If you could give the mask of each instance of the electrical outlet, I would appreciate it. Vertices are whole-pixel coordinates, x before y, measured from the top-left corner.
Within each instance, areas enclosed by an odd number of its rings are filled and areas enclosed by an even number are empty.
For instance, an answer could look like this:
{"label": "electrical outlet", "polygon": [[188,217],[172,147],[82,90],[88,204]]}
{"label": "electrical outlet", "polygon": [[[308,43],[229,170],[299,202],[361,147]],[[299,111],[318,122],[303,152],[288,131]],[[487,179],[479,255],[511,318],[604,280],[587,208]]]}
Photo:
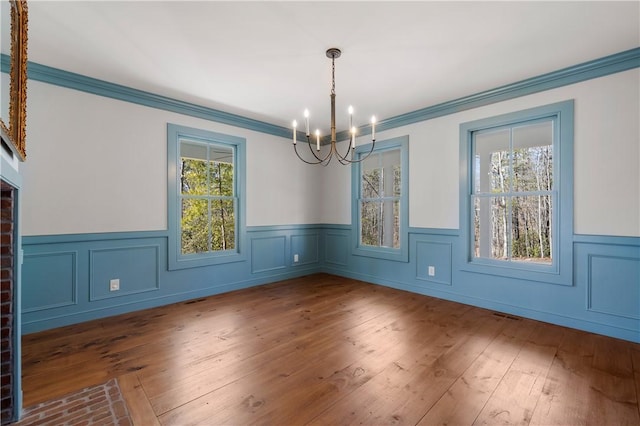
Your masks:
{"label": "electrical outlet", "polygon": [[299,256],[298,254],[294,254],[294,260],[293,258],[294,263],[297,263],[299,260]]}
{"label": "electrical outlet", "polygon": [[428,275],[431,276],[435,276],[435,267],[433,266],[429,266],[428,269]]}
{"label": "electrical outlet", "polygon": [[120,280],[118,279],[111,279],[110,282],[110,291],[118,291],[120,288]]}

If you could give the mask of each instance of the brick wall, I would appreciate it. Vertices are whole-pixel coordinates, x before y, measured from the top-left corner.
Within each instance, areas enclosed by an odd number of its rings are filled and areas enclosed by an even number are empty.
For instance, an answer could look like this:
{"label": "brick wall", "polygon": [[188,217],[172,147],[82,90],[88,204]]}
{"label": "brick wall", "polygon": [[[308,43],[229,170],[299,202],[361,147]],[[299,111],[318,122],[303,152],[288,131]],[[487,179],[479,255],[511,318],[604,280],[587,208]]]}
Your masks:
{"label": "brick wall", "polygon": [[14,256],[14,188],[2,181],[0,187],[0,262],[1,301],[0,305],[1,313],[1,349],[0,354],[1,372],[0,393],[1,413],[0,420],[3,425],[13,420],[14,402],[13,388],[14,384],[14,376],[13,367],[14,359],[13,346],[14,310],[13,306],[14,288],[13,278]]}

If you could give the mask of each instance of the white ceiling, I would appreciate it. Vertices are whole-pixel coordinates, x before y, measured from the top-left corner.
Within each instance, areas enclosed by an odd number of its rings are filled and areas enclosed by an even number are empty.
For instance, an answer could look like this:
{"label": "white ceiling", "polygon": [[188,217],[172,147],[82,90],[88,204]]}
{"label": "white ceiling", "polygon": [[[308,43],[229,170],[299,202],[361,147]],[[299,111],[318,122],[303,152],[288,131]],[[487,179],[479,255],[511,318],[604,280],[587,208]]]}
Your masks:
{"label": "white ceiling", "polygon": [[373,113],[381,120],[640,46],[640,2],[362,2],[305,2],[135,1],[126,2],[104,1],[29,1],[29,61],[288,127],[294,118],[301,122],[304,107],[311,109],[311,125],[329,131],[330,60],[325,55],[326,48],[339,47],[343,56],[336,60],[338,130],[345,130],[348,104],[356,109],[356,124],[364,124]]}

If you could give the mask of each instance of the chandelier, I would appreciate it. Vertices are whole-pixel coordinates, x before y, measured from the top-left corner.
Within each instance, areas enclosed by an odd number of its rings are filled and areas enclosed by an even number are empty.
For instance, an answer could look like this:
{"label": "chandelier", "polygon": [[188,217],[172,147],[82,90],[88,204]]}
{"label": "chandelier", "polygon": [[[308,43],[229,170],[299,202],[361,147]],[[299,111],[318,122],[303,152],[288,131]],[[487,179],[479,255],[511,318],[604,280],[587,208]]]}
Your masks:
{"label": "chandelier", "polygon": [[309,123],[309,113],[308,109],[304,109],[304,116],[306,136],[308,146],[313,157],[309,159],[303,158],[298,151],[297,146],[297,121],[293,120],[293,144],[294,150],[299,159],[308,164],[319,164],[328,165],[335,156],[340,163],[344,165],[355,163],[365,160],[373,151],[375,144],[375,126],[376,120],[374,115],[371,119],[371,147],[368,153],[364,156],[357,160],[352,157],[355,150],[355,141],[357,130],[353,123],[353,107],[349,106],[348,110],[349,118],[349,139],[348,147],[344,155],[340,154],[337,149],[336,142],[335,103],[335,59],[341,56],[341,51],[337,48],[331,48],[326,51],[326,56],[332,60],[332,81],[330,97],[331,99],[331,131],[330,148],[326,154],[321,153],[320,133],[319,129],[315,129],[315,152],[313,147]]}

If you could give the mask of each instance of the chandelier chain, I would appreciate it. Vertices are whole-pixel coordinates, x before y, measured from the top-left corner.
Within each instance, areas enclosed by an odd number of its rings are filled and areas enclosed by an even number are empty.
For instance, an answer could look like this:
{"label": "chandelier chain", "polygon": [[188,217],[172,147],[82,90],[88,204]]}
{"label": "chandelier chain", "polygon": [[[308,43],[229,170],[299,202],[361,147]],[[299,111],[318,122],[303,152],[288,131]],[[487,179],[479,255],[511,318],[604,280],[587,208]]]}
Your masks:
{"label": "chandelier chain", "polygon": [[335,57],[332,57],[332,83],[331,94],[334,95],[335,95]]}

